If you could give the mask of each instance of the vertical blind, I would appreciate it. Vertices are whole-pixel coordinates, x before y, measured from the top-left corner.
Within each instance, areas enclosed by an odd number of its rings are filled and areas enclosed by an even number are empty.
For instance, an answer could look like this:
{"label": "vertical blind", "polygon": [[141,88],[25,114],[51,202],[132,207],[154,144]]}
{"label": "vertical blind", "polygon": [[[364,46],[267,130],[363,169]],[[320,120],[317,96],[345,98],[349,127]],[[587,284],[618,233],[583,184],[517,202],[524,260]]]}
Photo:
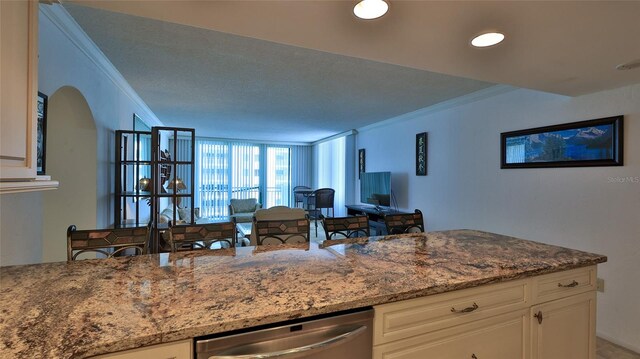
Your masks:
{"label": "vertical blind", "polygon": [[195,177],[195,206],[200,208],[200,214],[202,217],[221,218],[228,215],[229,189],[230,163],[229,150],[229,146],[226,142],[202,139],[196,139]]}
{"label": "vertical blind", "polygon": [[224,218],[229,214],[228,206],[230,198],[256,198],[265,207],[279,205],[292,206],[292,187],[297,183],[310,183],[311,165],[311,146],[279,145],[272,145],[244,142],[197,138],[195,146],[195,206],[200,208],[201,217]]}
{"label": "vertical blind", "polygon": [[335,190],[334,203],[335,216],[345,216],[345,205],[346,175],[346,140],[344,136],[333,140],[320,143],[315,145],[314,152],[316,160],[314,173],[316,181],[315,186],[318,188],[332,188]]}

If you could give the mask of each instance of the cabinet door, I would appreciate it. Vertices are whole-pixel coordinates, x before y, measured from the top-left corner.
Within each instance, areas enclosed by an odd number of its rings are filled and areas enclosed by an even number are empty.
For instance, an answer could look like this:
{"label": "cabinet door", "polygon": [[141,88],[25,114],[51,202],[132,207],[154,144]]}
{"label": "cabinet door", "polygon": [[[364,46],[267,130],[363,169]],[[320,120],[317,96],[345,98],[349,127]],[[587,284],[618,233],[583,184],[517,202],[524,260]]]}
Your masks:
{"label": "cabinet door", "polygon": [[553,301],[532,307],[531,320],[532,359],[595,359],[595,319],[596,297],[595,291]]}
{"label": "cabinet door", "polygon": [[429,358],[446,359],[519,359],[527,358],[528,350],[528,331],[529,323],[527,318],[529,310],[525,309],[454,327],[382,345],[374,346],[373,359],[425,359]]}
{"label": "cabinet door", "polygon": [[37,85],[37,40],[38,6],[37,0],[21,0],[19,1],[0,1],[0,160],[0,179],[32,179],[36,177],[36,107]]}
{"label": "cabinet door", "polygon": [[109,354],[94,357],[94,359],[192,359],[192,339],[182,341],[157,345]]}

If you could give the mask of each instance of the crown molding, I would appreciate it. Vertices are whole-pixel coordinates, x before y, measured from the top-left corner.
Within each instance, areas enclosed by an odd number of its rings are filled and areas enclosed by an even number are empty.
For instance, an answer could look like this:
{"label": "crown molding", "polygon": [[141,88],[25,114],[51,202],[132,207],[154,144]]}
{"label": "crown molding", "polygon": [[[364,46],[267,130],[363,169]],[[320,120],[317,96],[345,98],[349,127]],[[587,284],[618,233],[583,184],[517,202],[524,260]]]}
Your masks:
{"label": "crown molding", "polygon": [[340,138],[351,135],[355,135],[359,132],[358,131],[354,129],[346,131],[345,131],[316,141],[312,142],[311,145],[316,145],[339,138]]}
{"label": "crown molding", "polygon": [[134,103],[143,110],[139,112],[135,112],[151,127],[156,126],[163,126],[163,124],[122,75],[108,59],[104,54],[82,29],[62,5],[58,4],[40,6],[40,14],[44,15],[83,53],[95,64],[97,68],[101,71]]}
{"label": "crown molding", "polygon": [[431,114],[457,107],[475,102],[502,94],[513,91],[519,88],[507,85],[495,85],[490,87],[442,102],[411,112],[407,113],[385,120],[368,125],[357,129],[357,133],[369,131],[373,129],[419,118],[427,116]]}
{"label": "crown molding", "polygon": [[200,136],[196,135],[196,140],[217,141],[233,143],[249,143],[259,145],[271,145],[294,146],[310,146],[314,144],[312,142],[286,141],[271,141],[267,140],[245,139],[232,138],[218,137],[214,137]]}

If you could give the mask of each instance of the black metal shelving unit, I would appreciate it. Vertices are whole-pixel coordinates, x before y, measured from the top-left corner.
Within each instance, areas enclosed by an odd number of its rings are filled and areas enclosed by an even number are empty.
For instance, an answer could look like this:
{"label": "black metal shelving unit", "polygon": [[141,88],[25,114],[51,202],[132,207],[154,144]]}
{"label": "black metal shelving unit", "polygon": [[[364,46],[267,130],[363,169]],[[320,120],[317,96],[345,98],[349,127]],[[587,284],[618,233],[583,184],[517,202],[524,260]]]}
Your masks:
{"label": "black metal shelving unit", "polygon": [[[194,223],[195,219],[194,196],[195,162],[195,130],[187,128],[163,127],[154,127],[149,131],[138,131],[120,130],[116,131],[116,142],[114,228],[144,226],[152,222],[152,233],[151,252],[159,252],[164,250],[160,233],[168,228],[168,224],[160,220],[160,216],[164,215],[176,223]],[[190,214],[190,221],[181,220],[180,212],[186,212]]]}

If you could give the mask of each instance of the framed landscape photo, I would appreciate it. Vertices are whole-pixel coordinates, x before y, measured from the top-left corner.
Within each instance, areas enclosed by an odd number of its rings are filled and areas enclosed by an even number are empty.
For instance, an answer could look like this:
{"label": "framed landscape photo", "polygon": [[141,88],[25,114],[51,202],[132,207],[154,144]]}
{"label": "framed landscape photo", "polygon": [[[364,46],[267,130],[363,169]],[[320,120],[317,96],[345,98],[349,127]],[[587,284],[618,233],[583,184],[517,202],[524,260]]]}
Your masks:
{"label": "framed landscape photo", "polygon": [[47,105],[48,97],[42,93],[38,91],[37,102],[37,137],[36,148],[37,156],[36,165],[37,175],[45,175],[46,155],[46,139],[47,117]]}
{"label": "framed landscape photo", "polygon": [[513,168],[576,167],[589,166],[623,166],[623,116],[616,116],[604,118],[529,129],[509,132],[501,133],[501,169]]}
{"label": "framed landscape photo", "polygon": [[427,153],[428,141],[427,132],[423,132],[416,135],[416,176],[427,176]]}
{"label": "framed landscape photo", "polygon": [[359,149],[358,152],[358,161],[359,177],[360,179],[361,173],[366,172],[365,163],[366,158],[365,157],[365,149]]}

